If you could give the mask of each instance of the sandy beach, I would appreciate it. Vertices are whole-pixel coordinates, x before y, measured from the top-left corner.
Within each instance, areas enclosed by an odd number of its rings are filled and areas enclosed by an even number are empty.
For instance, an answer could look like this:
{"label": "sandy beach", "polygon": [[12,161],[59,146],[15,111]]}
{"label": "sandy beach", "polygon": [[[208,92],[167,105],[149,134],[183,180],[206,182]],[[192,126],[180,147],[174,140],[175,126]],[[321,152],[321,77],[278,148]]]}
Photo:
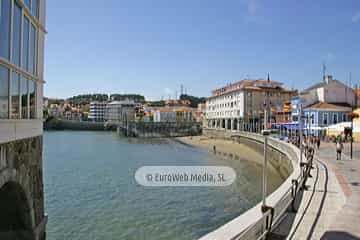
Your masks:
{"label": "sandy beach", "polygon": [[191,136],[189,137],[178,137],[177,140],[190,145],[207,149],[210,152],[214,152],[214,146],[216,146],[216,151],[219,152],[225,153],[229,155],[238,156],[244,159],[262,164],[262,154],[253,150],[253,149],[246,145],[231,140],[211,138],[204,136]]}

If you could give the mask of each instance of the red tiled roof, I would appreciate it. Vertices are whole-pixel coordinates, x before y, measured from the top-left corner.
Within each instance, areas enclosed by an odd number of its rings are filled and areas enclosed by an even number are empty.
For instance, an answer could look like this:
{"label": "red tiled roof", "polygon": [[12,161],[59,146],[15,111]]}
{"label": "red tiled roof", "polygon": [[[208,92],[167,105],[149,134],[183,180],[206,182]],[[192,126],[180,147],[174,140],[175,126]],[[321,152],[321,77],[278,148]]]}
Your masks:
{"label": "red tiled roof", "polygon": [[[240,90],[248,90],[263,91],[276,89],[277,91],[284,92],[293,93],[291,92],[296,92],[295,90],[285,89],[281,87],[282,83],[280,82],[270,80],[270,81],[263,79],[244,79],[220,88],[216,89],[212,91],[212,95],[215,96],[221,95],[225,93],[229,93]],[[264,83],[269,83],[269,85],[264,85]]]}
{"label": "red tiled roof", "polygon": [[324,102],[320,102],[313,104],[305,108],[308,109],[325,109],[330,110],[347,111],[352,111],[352,109],[353,108],[344,106],[333,104],[332,104]]}

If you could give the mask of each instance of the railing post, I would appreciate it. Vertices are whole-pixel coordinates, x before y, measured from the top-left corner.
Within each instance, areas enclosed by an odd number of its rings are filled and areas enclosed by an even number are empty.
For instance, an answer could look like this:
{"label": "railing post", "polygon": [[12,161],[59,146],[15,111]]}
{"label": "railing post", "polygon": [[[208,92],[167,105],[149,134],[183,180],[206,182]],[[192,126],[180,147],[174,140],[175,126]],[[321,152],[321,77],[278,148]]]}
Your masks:
{"label": "railing post", "polygon": [[292,207],[292,212],[296,213],[297,211],[295,205],[296,198],[297,194],[298,186],[298,181],[295,179],[293,179],[292,182],[292,199],[293,197],[291,205]]}

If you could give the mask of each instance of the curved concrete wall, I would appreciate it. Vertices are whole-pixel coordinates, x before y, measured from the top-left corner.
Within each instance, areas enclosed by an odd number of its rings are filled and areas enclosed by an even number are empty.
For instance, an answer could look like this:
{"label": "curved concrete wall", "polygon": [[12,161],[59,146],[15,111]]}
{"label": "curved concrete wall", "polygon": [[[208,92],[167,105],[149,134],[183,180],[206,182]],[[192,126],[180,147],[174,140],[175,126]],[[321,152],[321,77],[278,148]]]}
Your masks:
{"label": "curved concrete wall", "polygon": [[[255,134],[251,134],[244,132],[234,132],[228,131],[228,132],[216,130],[207,130],[205,129],[203,134],[209,137],[232,140],[245,145],[251,148],[255,151],[263,155],[263,141],[262,136]],[[293,170],[293,166],[287,155],[280,149],[280,146],[276,146],[276,144],[269,144],[268,155],[269,162],[269,166],[271,170],[275,170],[281,177],[281,178],[285,180],[291,174]],[[261,160],[261,164],[263,163]]]}
{"label": "curved concrete wall", "polygon": [[[286,156],[280,163],[276,162],[280,160],[271,159],[271,164],[275,165],[282,166],[290,171],[287,177],[277,190],[269,195],[266,200],[268,205],[274,208],[273,225],[278,224],[279,220],[290,204],[292,200],[293,180],[301,181],[300,157],[300,153],[299,149],[292,145],[277,139],[269,138],[268,144],[269,142],[270,151],[276,151]],[[261,202],[255,206],[236,218],[217,229],[200,238],[200,240],[227,240],[250,239],[261,239],[266,231],[266,218],[269,216],[270,212],[263,213],[261,209]],[[247,143],[254,144],[255,149],[261,147],[263,144],[264,139],[262,135],[245,132],[238,132],[208,129],[204,129],[203,134],[207,136],[219,138],[234,139],[238,138],[242,141]],[[280,173],[285,170],[279,170]],[[288,162],[285,165],[284,161]]]}

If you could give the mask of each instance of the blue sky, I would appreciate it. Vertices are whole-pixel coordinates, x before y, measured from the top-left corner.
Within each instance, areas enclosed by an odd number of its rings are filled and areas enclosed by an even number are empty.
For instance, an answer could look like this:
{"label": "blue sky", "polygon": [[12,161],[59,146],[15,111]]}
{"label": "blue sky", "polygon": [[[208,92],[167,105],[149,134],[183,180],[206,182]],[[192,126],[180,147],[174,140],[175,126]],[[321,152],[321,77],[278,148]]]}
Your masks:
{"label": "blue sky", "polygon": [[360,84],[360,0],[354,0],[223,0],[131,0],[127,1],[119,0],[96,1],[92,0],[60,1],[48,0],[47,5],[47,31],[45,61],[45,97],[67,97],[82,93],[140,93],[153,100],[176,95],[182,83],[190,95],[209,96],[211,90],[231,82],[245,78],[264,78],[269,71],[272,79],[284,82],[286,87],[303,88],[321,79],[322,73],[322,62],[326,62],[328,72],[338,79],[348,81],[350,72],[352,72],[352,82]]}

